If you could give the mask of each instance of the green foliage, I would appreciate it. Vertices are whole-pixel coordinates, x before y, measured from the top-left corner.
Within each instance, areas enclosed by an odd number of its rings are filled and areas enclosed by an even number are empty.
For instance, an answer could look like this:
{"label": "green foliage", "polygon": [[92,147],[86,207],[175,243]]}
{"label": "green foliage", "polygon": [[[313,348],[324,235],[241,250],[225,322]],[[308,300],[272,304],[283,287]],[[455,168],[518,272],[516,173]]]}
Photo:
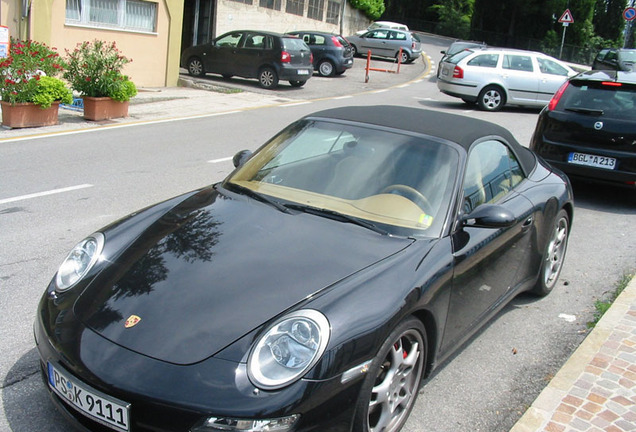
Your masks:
{"label": "green foliage", "polygon": [[3,101],[13,104],[29,102],[39,104],[37,101],[45,101],[50,98],[44,94],[51,88],[47,83],[46,89],[41,86],[42,79],[46,76],[53,77],[62,71],[66,65],[55,50],[42,43],[29,40],[22,42],[12,38],[9,56],[0,62],[0,96]]}
{"label": "green foliage", "polygon": [[625,273],[622,277],[617,284],[616,288],[610,293],[609,297],[605,300],[596,300],[594,304],[595,308],[595,311],[593,320],[587,323],[587,327],[591,328],[595,327],[598,322],[607,311],[609,310],[613,303],[629,284],[634,275],[633,273]]}
{"label": "green foliage", "polygon": [[31,102],[35,103],[43,108],[47,108],[51,106],[53,102],[58,101],[62,103],[69,104],[73,103],[73,98],[71,90],[67,87],[64,82],[57,78],[48,76],[41,76],[38,81],[38,84],[36,88]]}
{"label": "green foliage", "polygon": [[112,90],[110,97],[115,100],[120,102],[127,101],[133,97],[137,94],[137,89],[135,85],[132,81],[128,80],[126,76],[121,76],[124,78],[121,80],[116,82],[116,84]]}
{"label": "green foliage", "polygon": [[372,20],[377,20],[384,13],[385,7],[384,0],[350,0],[349,2],[351,6],[364,12],[366,16]]}
{"label": "green foliage", "polygon": [[475,0],[452,0],[439,4],[433,5],[429,8],[437,12],[439,19],[439,24],[438,31],[442,34],[452,35],[459,38],[466,39],[470,38],[470,30]]}
{"label": "green foliage", "polygon": [[72,88],[84,96],[95,97],[110,97],[119,101],[126,101],[138,93],[134,84],[130,81],[128,76],[122,74],[123,67],[132,61],[122,55],[116,46],[115,42],[108,43],[100,40],[96,40],[92,42],[85,42],[78,44],[74,51],[66,50],[68,67],[63,77],[71,83]]}

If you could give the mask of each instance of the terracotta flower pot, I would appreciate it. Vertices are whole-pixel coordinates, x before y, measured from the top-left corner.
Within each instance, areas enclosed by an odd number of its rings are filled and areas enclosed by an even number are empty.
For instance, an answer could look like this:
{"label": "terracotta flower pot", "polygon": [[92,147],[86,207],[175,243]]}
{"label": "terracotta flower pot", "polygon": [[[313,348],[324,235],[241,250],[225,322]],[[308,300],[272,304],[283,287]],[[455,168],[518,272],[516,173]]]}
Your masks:
{"label": "terracotta flower pot", "polygon": [[59,102],[55,102],[48,108],[42,108],[38,105],[31,103],[21,103],[13,104],[4,101],[0,101],[2,109],[2,125],[9,128],[21,128],[47,126],[58,124],[58,118]]}
{"label": "terracotta flower pot", "polygon": [[122,102],[113,100],[109,97],[91,97],[83,96],[84,118],[88,120],[97,121],[118,118],[127,117],[128,113],[129,101]]}

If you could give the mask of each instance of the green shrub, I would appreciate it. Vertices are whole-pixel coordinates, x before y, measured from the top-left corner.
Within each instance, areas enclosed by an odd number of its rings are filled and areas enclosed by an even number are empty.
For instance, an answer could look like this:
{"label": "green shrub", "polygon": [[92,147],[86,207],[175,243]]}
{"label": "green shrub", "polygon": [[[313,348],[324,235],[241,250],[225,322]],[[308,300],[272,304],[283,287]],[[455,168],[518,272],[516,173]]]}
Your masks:
{"label": "green shrub", "polygon": [[53,102],[58,101],[62,103],[69,104],[73,103],[73,98],[71,90],[67,88],[64,82],[57,78],[48,76],[40,76],[38,80],[37,79],[38,84],[35,90],[31,101],[43,108],[47,108],[51,106]]}

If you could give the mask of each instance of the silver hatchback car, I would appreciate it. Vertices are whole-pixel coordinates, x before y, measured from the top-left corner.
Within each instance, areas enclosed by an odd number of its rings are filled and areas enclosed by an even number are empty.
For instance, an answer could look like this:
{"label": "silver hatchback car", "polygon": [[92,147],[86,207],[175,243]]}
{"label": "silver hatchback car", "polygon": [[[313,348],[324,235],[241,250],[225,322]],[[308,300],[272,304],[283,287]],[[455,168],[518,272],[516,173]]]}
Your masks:
{"label": "silver hatchback car", "polygon": [[505,104],[538,107],[546,106],[553,95],[568,78],[578,73],[563,62],[541,53],[509,49],[486,48],[482,49],[476,48],[463,50],[440,63],[437,83],[439,90],[448,95],[460,98],[467,103],[477,103],[480,108],[487,111],[499,111]]}
{"label": "silver hatchback car", "polygon": [[401,63],[410,63],[421,56],[421,44],[418,38],[410,32],[401,30],[384,28],[378,28],[359,35],[354,35],[346,37],[347,41],[354,47],[354,55],[366,55],[369,50],[373,56],[389,57],[397,59],[402,47]]}

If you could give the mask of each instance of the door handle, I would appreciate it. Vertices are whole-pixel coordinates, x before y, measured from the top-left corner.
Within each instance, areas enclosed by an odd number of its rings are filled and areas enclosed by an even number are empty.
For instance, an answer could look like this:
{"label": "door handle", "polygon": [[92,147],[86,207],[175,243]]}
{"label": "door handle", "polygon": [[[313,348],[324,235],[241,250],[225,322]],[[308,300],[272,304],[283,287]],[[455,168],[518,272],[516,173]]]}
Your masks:
{"label": "door handle", "polygon": [[532,217],[534,216],[530,216],[523,222],[522,227],[522,231],[526,231],[530,229],[532,227],[534,218]]}

